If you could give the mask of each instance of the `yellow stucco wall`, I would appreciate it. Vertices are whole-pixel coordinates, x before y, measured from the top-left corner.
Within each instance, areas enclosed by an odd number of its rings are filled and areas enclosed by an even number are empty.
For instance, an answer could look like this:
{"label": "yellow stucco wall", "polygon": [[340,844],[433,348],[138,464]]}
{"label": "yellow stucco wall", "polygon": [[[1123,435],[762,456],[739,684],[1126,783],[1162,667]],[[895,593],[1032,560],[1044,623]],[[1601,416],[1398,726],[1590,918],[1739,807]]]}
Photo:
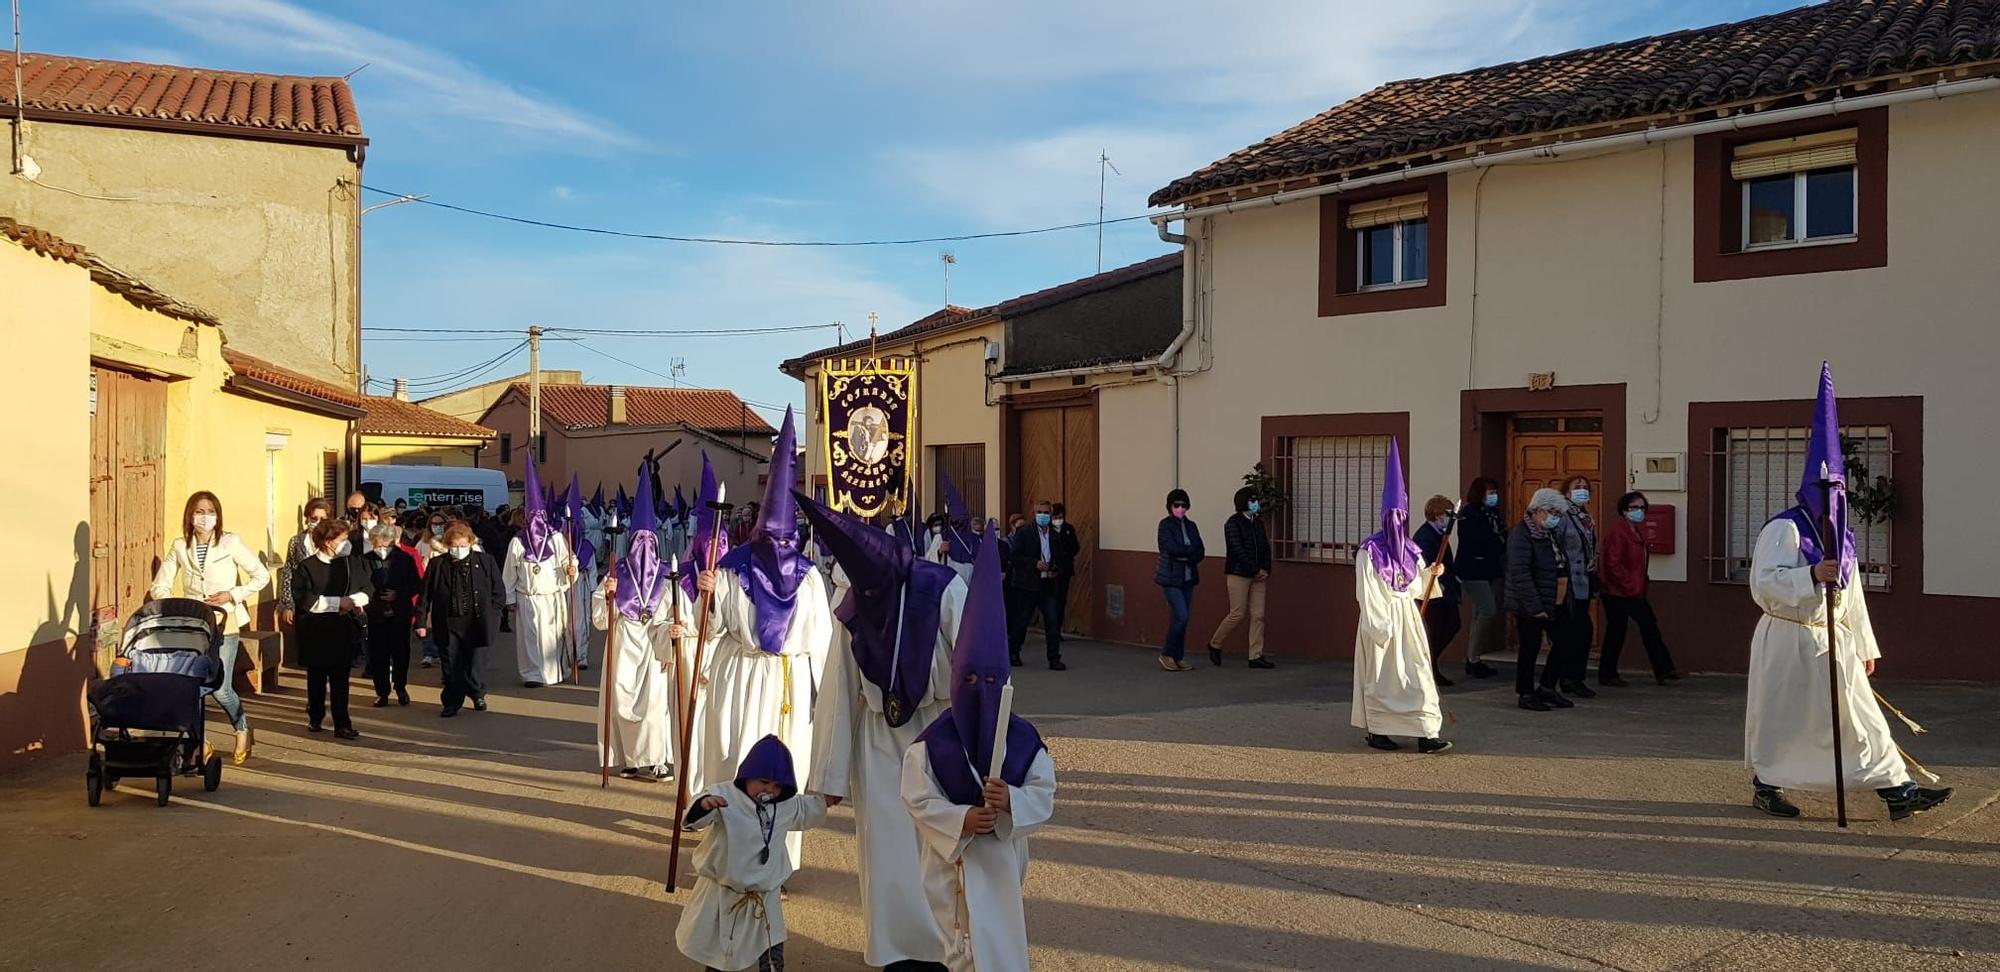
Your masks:
{"label": "yellow stucco wall", "polygon": [[232,347],[337,385],[355,387],[358,335],[356,226],[359,219],[359,169],[344,149],[50,122],[30,122],[26,130],[26,151],[40,167],[42,185],[16,178],[0,179],[0,212],[84,246],[106,262],[231,324],[248,325],[231,331]]}
{"label": "yellow stucco wall", "polygon": [[[363,435],[360,442],[362,464],[399,464],[474,467],[475,447],[460,440],[432,440],[415,437]],[[497,446],[487,445],[489,451]]]}

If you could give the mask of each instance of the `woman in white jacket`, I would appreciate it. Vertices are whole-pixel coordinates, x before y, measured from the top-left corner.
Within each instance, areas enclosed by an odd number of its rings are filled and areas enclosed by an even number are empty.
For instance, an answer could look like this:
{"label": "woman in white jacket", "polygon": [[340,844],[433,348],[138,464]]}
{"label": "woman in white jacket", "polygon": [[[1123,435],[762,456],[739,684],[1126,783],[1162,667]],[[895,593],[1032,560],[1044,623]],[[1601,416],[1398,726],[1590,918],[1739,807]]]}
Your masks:
{"label": "woman in white jacket", "polygon": [[236,737],[235,764],[242,765],[251,754],[252,738],[241,701],[233,687],[233,668],[240,644],[240,632],[250,619],[244,603],[269,583],[269,573],[261,561],[236,534],[224,532],[220,500],[209,491],[197,491],[188,498],[183,515],[183,534],[175,539],[162,561],[149,592],[154,600],[172,595],[178,579],[181,594],[224,609],[224,640],[220,651],[223,670],[222,686],[214,695],[234,726]]}

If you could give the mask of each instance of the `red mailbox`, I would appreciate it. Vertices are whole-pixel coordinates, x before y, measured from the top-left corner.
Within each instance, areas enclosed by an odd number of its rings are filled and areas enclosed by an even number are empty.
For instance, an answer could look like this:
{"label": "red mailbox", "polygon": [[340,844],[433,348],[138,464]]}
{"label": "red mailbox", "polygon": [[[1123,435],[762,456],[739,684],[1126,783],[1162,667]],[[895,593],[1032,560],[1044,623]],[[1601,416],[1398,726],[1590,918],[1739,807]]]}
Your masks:
{"label": "red mailbox", "polygon": [[1639,527],[1648,553],[1658,555],[1675,553],[1676,509],[1673,505],[1649,504],[1646,519]]}

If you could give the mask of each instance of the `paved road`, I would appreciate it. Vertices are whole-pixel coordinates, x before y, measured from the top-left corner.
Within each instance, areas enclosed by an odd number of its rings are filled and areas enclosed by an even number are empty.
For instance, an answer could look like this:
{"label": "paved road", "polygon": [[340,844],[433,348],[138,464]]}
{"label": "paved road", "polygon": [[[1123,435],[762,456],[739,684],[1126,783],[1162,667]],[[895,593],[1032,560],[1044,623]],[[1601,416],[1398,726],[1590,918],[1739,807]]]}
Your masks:
{"label": "paved road", "polygon": [[[1960,789],[1946,809],[1892,826],[1873,796],[1859,794],[1850,830],[1832,828],[1830,800],[1804,799],[1805,819],[1781,822],[1750,812],[1740,754],[1742,681],[1718,675],[1667,688],[1636,685],[1564,713],[1519,712],[1501,680],[1446,691],[1458,750],[1442,756],[1372,752],[1347,725],[1347,667],[1331,663],[1162,673],[1143,649],[1072,644],[1070,672],[1020,671],[1020,705],[1049,737],[1061,775],[1056,823],[1034,839],[1029,914],[1037,969],[2000,969],[1999,686],[1883,684],[1897,703],[1933,730],[1908,748]],[[210,795],[188,786],[163,810],[145,792],[117,793],[94,811],[84,806],[81,757],[55,758],[0,779],[0,967],[34,969],[230,966],[265,969],[687,968],[671,943],[677,906],[662,890],[672,789],[620,781],[599,791],[592,749],[595,688],[516,689],[508,651],[492,665],[492,711],[436,719],[435,671],[424,671],[411,708],[372,709],[357,682],[358,743],[304,733],[300,684],[249,701],[259,756]],[[795,969],[860,968],[852,816],[843,808],[811,839],[788,907]]]}

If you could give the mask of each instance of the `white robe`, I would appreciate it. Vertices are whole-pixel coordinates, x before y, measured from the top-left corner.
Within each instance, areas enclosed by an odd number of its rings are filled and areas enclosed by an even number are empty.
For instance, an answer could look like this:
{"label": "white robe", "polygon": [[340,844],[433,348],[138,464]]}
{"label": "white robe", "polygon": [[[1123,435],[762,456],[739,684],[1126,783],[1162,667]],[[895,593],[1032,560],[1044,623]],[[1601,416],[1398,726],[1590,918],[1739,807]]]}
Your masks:
{"label": "white robe", "polygon": [[[820,673],[830,644],[832,621],[824,582],[817,571],[809,571],[798,586],[782,654],[768,654],[758,647],[754,604],[734,570],[718,569],[710,622],[708,682],[700,694],[695,716],[700,739],[695,752],[700,776],[690,777],[690,785],[702,788],[732,781],[738,766],[754,744],[766,735],[777,735],[794,754],[813,753],[812,709]],[[785,842],[794,867],[800,860],[802,837],[794,832]]]}
{"label": "white robe", "polygon": [[1052,818],[1056,784],[1053,762],[1045,749],[1032,761],[1022,787],[1010,788],[1010,813],[1000,814],[994,834],[971,837],[961,836],[967,807],[950,802],[932,774],[925,744],[916,744],[903,755],[901,797],[917,824],[922,846],[923,884],[934,920],[949,945],[945,963],[955,972],[1026,972],[1030,967],[1022,888],[1029,861],[1027,838]]}
{"label": "white robe", "polygon": [[702,966],[724,970],[755,968],[759,955],[787,939],[780,889],[796,868],[777,844],[825,821],[826,807],[822,799],[802,793],[776,804],[771,852],[761,864],[758,856],[765,846],[755,803],[731,782],[708,788],[690,801],[690,807],[707,795],[723,796],[728,804],[697,819],[688,830],[712,829],[695,850],[693,861],[698,880],[684,908],[674,938],[681,953]]}
{"label": "white robe", "polygon": [[[1427,636],[1419,612],[1418,602],[1424,598],[1428,578],[1421,573],[1403,590],[1397,591],[1382,578],[1374,566],[1366,548],[1358,553],[1354,567],[1359,616],[1355,643],[1351,724],[1377,735],[1437,738],[1442,727],[1442,715],[1434,680]],[[1431,596],[1441,593],[1432,587]]]}
{"label": "white robe", "polygon": [[[922,851],[915,822],[902,800],[902,759],[921,733],[949,708],[951,655],[966,596],[965,584],[955,581],[945,588],[940,605],[940,623],[932,658],[929,691],[910,721],[894,729],[885,722],[881,689],[862,676],[851,650],[849,633],[844,625],[834,625],[832,646],[814,715],[814,754],[808,788],[814,792],[844,799],[854,810],[859,848],[861,905],[866,934],[863,958],[866,965],[879,967],[903,960],[942,962],[948,945],[935,921],[922,882]],[[835,603],[847,596],[847,576],[837,566],[834,573]]]}
{"label": "white robe", "polygon": [[[611,694],[611,736],[606,741],[601,711],[598,720],[600,763],[618,769],[675,765],[673,734],[677,671],[674,646],[668,634],[673,621],[668,588],[663,587],[651,619],[644,621],[615,612],[601,588],[593,592],[590,605],[593,628],[607,633],[606,667],[602,677]],[[615,618],[615,637],[610,637]]]}
{"label": "white robe", "polygon": [[[1776,519],[1762,528],[1752,560],[1751,594],[1764,613],[1751,643],[1745,734],[1745,761],[1761,782],[1775,787],[1823,790],[1834,788],[1824,595],[1800,552],[1798,527],[1788,519]],[[1909,782],[1907,769],[1873,693],[1863,663],[1880,657],[1858,574],[1838,598],[1836,612],[1840,669],[1843,767],[1848,787],[1884,788]]]}
{"label": "white robe", "polygon": [[515,628],[519,672],[523,681],[554,685],[567,677],[565,650],[570,641],[571,606],[567,594],[571,585],[567,572],[574,559],[565,540],[559,533],[551,534],[551,555],[543,561],[527,561],[521,537],[510,540],[503,572],[506,604],[518,607]]}
{"label": "white robe", "polygon": [[[580,556],[576,561],[579,578],[569,586],[566,609],[571,611],[576,618],[591,616],[593,599],[602,578],[595,564],[586,562]],[[579,667],[587,667],[590,659],[589,649],[592,637],[589,630],[578,631],[576,647]]]}

